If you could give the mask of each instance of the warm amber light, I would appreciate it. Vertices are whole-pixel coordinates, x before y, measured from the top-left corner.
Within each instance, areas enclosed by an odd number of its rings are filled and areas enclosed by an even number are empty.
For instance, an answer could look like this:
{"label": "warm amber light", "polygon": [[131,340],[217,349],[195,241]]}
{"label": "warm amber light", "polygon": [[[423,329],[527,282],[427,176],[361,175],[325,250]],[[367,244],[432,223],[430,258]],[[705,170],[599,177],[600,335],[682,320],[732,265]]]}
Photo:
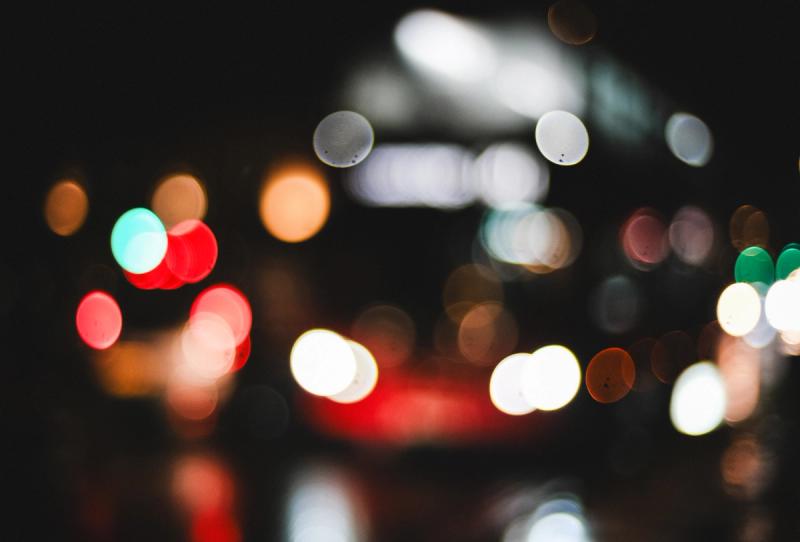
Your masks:
{"label": "warm amber light", "polygon": [[297,166],[282,169],[269,177],[262,188],[260,199],[260,217],[267,230],[274,236],[282,241],[295,243],[304,241],[315,235],[324,225],[328,217],[330,209],[330,196],[327,183],[316,170],[309,167]]}
{"label": "warm amber light", "polygon": [[74,234],[83,224],[88,213],[89,204],[88,197],[82,186],[73,180],[61,180],[52,186],[46,197],[44,209],[45,219],[50,229],[55,233],[62,236],[69,236]]}
{"label": "warm amber light", "polygon": [[179,173],[165,177],[156,188],[151,199],[151,207],[161,220],[167,229],[185,220],[193,219],[201,220],[205,217],[207,209],[207,197],[205,189],[199,180],[190,174]]}

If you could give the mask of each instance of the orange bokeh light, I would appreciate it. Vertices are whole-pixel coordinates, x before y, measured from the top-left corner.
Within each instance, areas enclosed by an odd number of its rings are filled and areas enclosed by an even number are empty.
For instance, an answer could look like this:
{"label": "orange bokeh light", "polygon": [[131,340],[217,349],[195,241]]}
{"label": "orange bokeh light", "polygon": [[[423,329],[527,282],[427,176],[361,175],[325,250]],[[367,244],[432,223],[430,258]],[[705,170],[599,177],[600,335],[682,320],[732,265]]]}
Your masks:
{"label": "orange bokeh light", "polygon": [[595,400],[602,403],[610,403],[618,401],[627,395],[632,388],[635,381],[636,370],[633,360],[627,352],[620,348],[607,348],[595,355],[590,362],[586,370],[585,380],[588,391]]}
{"label": "orange bokeh light", "polygon": [[327,183],[317,170],[309,166],[287,166],[276,171],[268,176],[261,190],[259,209],[260,217],[267,230],[275,237],[286,242],[295,243],[304,241],[312,237],[324,226],[330,211],[330,195]]}
{"label": "orange bokeh light", "polygon": [[161,180],[155,190],[151,199],[151,205],[152,209],[162,221],[167,229],[185,220],[202,220],[205,216],[207,209],[207,194],[201,182],[195,176],[185,173],[178,173],[167,176]]}
{"label": "orange bokeh light", "polygon": [[45,219],[50,229],[55,233],[62,236],[70,236],[77,232],[83,224],[88,214],[89,204],[88,197],[83,187],[74,180],[65,179],[54,184],[49,191],[45,200],[44,211]]}

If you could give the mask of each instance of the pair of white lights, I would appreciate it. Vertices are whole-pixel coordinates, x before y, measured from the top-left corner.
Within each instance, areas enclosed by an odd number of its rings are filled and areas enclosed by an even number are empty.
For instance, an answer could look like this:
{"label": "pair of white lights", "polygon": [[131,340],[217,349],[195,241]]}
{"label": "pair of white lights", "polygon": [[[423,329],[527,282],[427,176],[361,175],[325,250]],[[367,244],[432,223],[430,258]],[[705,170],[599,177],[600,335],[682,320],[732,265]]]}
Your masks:
{"label": "pair of white lights", "polygon": [[290,366],[293,377],[302,388],[313,395],[322,396],[340,403],[352,403],[362,400],[370,394],[376,385],[378,377],[378,367],[372,354],[361,344],[347,339],[332,331],[324,329],[312,329],[302,334],[295,342],[290,355]]}
{"label": "pair of white lights", "polygon": [[550,345],[538,349],[532,353],[515,353],[503,359],[495,368],[490,381],[490,398],[497,409],[509,415],[523,415],[538,410],[556,410],[568,404],[577,394],[581,381],[581,370],[578,362],[571,350],[559,345]]}

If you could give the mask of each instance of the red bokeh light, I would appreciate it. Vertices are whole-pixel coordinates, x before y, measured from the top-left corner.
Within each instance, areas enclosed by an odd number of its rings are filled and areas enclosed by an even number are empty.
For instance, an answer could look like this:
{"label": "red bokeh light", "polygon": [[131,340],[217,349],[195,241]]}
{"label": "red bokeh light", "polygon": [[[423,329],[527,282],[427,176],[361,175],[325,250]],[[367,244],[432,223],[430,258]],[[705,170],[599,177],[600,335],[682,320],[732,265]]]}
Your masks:
{"label": "red bokeh light", "polygon": [[237,346],[233,364],[229,372],[235,372],[241,369],[245,365],[249,358],[251,351],[251,339],[249,334],[244,341]]}
{"label": "red bokeh light", "polygon": [[122,327],[122,315],[118,305],[111,295],[102,291],[93,291],[86,295],[81,301],[76,312],[76,325],[79,336],[90,347],[100,350],[108,348],[116,342],[120,335]]}
{"label": "red bokeh light", "polygon": [[249,302],[242,292],[230,285],[224,284],[220,284],[209,287],[200,293],[193,304],[190,313],[190,319],[201,313],[212,313],[220,317],[229,325],[234,337],[237,346],[247,339],[252,325],[252,314]]}
{"label": "red bokeh light", "polygon": [[218,257],[218,247],[216,239],[210,228],[200,220],[190,219],[181,222],[171,228],[168,233],[169,245],[165,259],[166,265],[171,273],[178,279],[188,283],[196,283],[208,276],[213,269]]}

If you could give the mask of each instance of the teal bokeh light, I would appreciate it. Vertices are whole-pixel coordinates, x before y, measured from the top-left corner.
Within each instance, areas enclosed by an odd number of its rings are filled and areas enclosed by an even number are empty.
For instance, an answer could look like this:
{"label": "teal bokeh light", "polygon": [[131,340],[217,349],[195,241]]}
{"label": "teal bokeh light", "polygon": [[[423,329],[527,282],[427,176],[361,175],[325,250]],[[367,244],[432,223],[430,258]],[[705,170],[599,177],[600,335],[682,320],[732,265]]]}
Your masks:
{"label": "teal bokeh light", "polygon": [[787,278],[791,273],[797,269],[800,269],[800,245],[796,243],[791,243],[785,247],[779,256],[776,263],[776,278],[782,280]]}
{"label": "teal bokeh light", "polygon": [[765,285],[771,285],[775,278],[775,268],[771,255],[764,249],[757,246],[752,246],[745,249],[741,252],[736,260],[734,273],[736,282],[757,283],[761,283]]}
{"label": "teal bokeh light", "polygon": [[163,259],[166,253],[168,240],[165,228],[159,218],[150,210],[143,208],[133,208],[121,215],[114,226],[111,235],[111,247],[114,258],[122,268],[131,273],[140,274],[148,272],[156,268]]}

